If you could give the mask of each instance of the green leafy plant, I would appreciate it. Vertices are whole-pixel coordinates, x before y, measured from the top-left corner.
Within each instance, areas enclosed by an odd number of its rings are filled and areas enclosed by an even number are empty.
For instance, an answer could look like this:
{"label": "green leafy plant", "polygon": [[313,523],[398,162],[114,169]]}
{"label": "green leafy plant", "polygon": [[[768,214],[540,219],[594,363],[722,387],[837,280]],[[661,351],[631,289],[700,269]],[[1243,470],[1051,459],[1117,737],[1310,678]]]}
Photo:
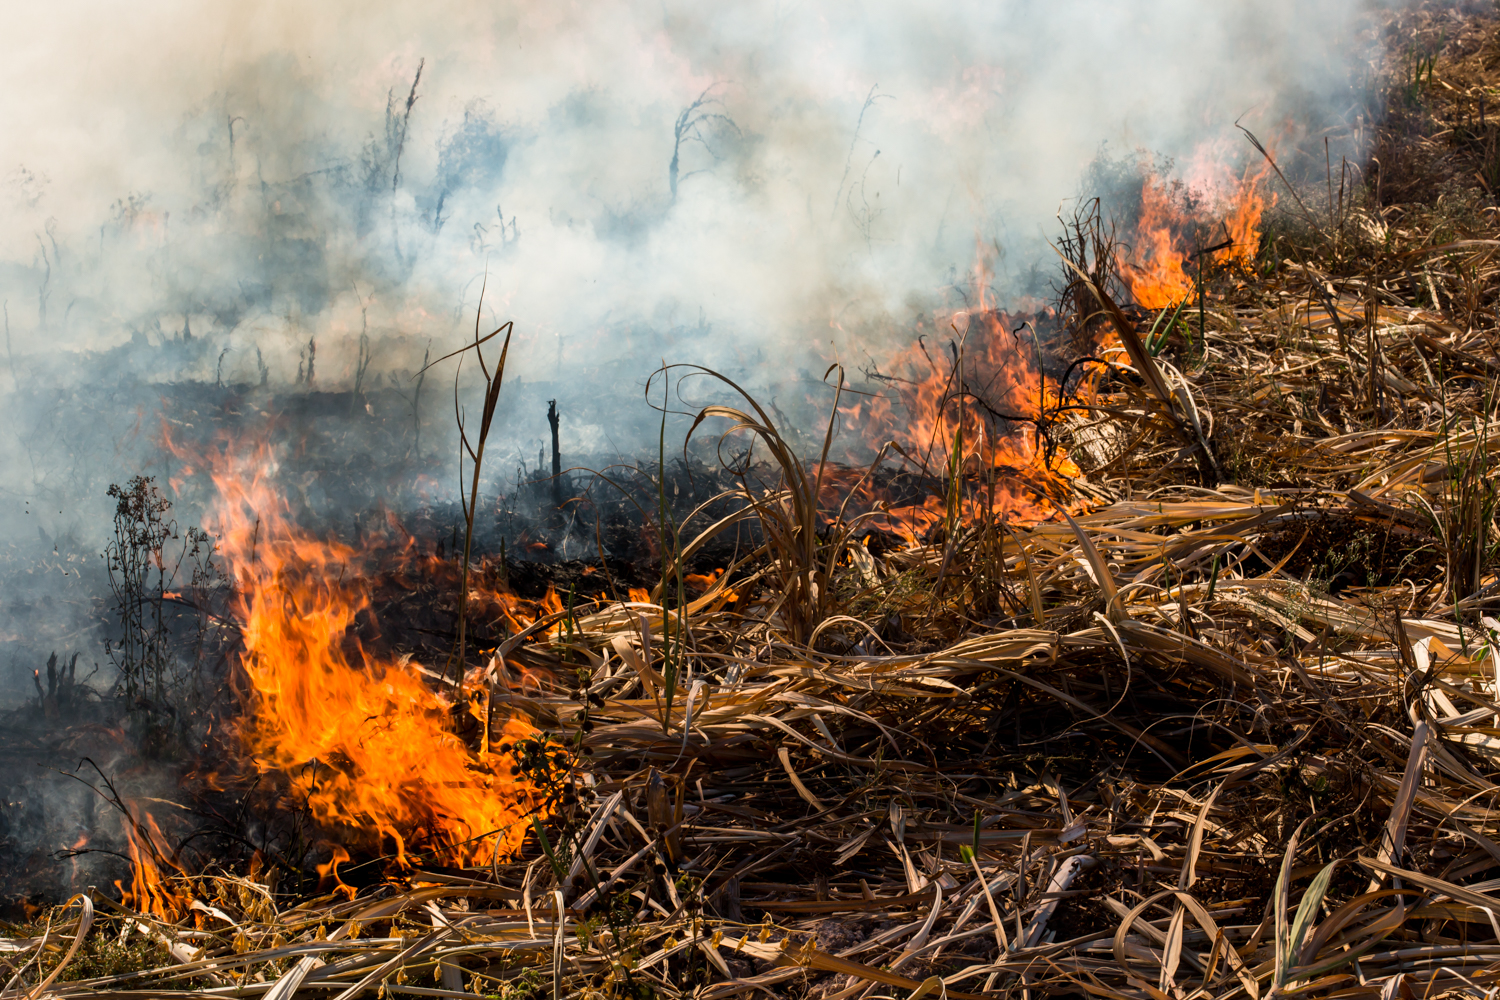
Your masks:
{"label": "green leafy plant", "polygon": [[1443,42],[1440,38],[1436,46],[1428,47],[1408,46],[1403,56],[1399,73],[1394,90],[1397,96],[1409,106],[1417,105],[1434,82],[1436,61]]}

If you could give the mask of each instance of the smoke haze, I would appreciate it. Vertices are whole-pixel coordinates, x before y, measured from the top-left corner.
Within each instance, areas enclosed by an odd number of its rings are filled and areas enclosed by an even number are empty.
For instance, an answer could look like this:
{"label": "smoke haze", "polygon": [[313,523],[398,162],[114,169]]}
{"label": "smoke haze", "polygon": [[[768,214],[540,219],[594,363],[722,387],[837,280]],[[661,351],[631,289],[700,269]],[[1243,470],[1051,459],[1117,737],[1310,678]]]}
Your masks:
{"label": "smoke haze", "polygon": [[[567,413],[562,446],[570,456],[639,448],[652,415],[639,402],[640,384],[661,359],[716,365],[771,393],[836,359],[855,367],[909,337],[914,317],[972,302],[976,260],[984,260],[983,290],[1003,303],[1045,294],[1056,263],[1044,245],[1100,150],[1174,156],[1186,173],[1249,152],[1231,125],[1314,134],[1358,106],[1352,83],[1365,59],[1355,0],[1214,5],[1183,1],[988,3],[743,4],[50,3],[8,11],[0,118],[0,284],[7,352],[0,380],[0,527],[51,546],[68,535],[87,551],[109,519],[102,486],[158,467],[151,405],[166,384],[298,386],[348,390],[357,380],[407,393],[425,350],[447,353],[471,330],[485,281],[484,324],[517,323],[509,378],[542,385]],[[539,420],[531,413],[506,445],[534,456]],[[451,416],[435,404],[431,446],[451,451]],[[38,593],[70,579],[64,566],[35,577]]]}
{"label": "smoke haze", "polygon": [[13,14],[0,123],[7,140],[3,291],[18,357],[105,346],[190,329],[230,347],[227,372],[253,379],[252,347],[275,360],[271,375],[292,378],[298,349],[313,334],[327,339],[327,376],[347,376],[363,321],[382,334],[449,344],[471,316],[488,265],[488,309],[518,323],[527,377],[620,358],[718,361],[807,348],[822,354],[844,316],[895,315],[969,271],[977,244],[1002,248],[1001,275],[1020,291],[1037,246],[1102,143],[1184,158],[1230,138],[1236,117],[1265,132],[1291,121],[1318,127],[1348,102],[1355,5],[1347,0],[1205,6],[1189,2],[953,4],[939,14],[915,5],[682,4],[382,5],[358,4],[57,4]]}

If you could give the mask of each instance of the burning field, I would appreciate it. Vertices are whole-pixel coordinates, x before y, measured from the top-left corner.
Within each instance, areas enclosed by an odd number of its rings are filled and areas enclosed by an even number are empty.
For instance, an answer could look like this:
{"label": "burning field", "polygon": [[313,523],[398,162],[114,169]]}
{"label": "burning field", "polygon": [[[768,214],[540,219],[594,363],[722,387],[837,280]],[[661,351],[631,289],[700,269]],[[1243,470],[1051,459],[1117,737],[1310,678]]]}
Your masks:
{"label": "burning field", "polygon": [[[853,361],[839,343],[803,378],[762,378],[778,361],[648,366],[631,390],[638,416],[588,381],[581,400],[527,374],[539,354],[482,275],[453,335],[385,383],[366,372],[374,343],[363,311],[350,387],[315,382],[316,338],[298,332],[295,381],[225,377],[227,339],[214,378],[150,383],[160,402],[131,416],[152,457],[110,488],[114,525],[98,570],[74,569],[65,537],[25,572],[104,582],[86,604],[101,653],[35,623],[6,643],[59,642],[50,660],[26,663],[27,699],[0,727],[8,810],[0,816],[3,998],[418,996],[484,1000],[1101,996],[1136,999],[1492,996],[1500,986],[1500,471],[1500,108],[1500,18],[1456,5],[1382,12],[1370,104],[1320,133],[1290,123],[1177,159],[1102,156],[1053,229],[1041,283],[1001,286],[1002,249],[981,242],[941,303],[922,298]],[[726,107],[707,91],[679,117],[670,196],[696,172],[678,164],[685,137],[730,157]],[[646,427],[610,460],[563,461],[566,421]],[[41,770],[77,794],[62,821],[42,806]],[[386,124],[404,130],[419,93],[420,63],[409,94],[390,98]],[[169,349],[197,352],[187,319]]]}

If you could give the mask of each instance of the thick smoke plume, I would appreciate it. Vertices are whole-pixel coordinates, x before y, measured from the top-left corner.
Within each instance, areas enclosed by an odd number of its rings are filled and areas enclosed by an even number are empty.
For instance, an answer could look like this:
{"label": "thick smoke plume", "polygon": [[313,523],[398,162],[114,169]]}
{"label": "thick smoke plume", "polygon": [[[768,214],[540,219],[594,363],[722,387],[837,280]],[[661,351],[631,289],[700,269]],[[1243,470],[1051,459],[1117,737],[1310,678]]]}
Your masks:
{"label": "thick smoke plume", "polygon": [[[1175,157],[1182,167],[1243,157],[1237,118],[1264,134],[1349,123],[1363,51],[1354,0],[1212,5],[1177,0],[1027,3],[1013,0],[943,5],[742,3],[354,4],[59,3],[9,12],[6,37],[0,296],[4,303],[0,523],[12,536],[93,548],[109,509],[102,487],[140,471],[164,473],[153,406],[170,384],[410,390],[425,351],[450,351],[472,327],[486,281],[482,323],[517,322],[511,377],[545,386],[565,411],[564,452],[581,455],[637,450],[653,415],[638,402],[643,379],[661,359],[718,365],[774,396],[837,359],[854,368],[910,335],[912,317],[943,308],[1045,295],[1056,262],[1044,246],[1100,149]],[[534,456],[537,414],[501,443]],[[432,448],[452,448],[443,405],[433,404]],[[32,580],[43,591],[69,579],[64,563]],[[8,665],[8,685],[29,684],[31,662]],[[0,615],[0,629],[15,639],[22,625]]]}
{"label": "thick smoke plume", "polygon": [[1266,132],[1291,121],[1322,125],[1348,100],[1355,4],[1281,2],[1213,8],[1187,2],[912,5],[648,4],[381,6],[68,4],[21,13],[9,33],[3,127],[8,139],[3,293],[16,360],[193,332],[231,353],[191,374],[255,380],[257,346],[273,378],[290,379],[309,336],[325,341],[325,377],[349,379],[360,329],[447,344],[471,312],[487,265],[493,314],[516,320],[529,348],[519,367],[536,379],[628,358],[642,368],[663,353],[714,361],[852,346],[836,332],[844,317],[899,313],[969,270],[978,244],[1000,246],[1009,280],[1023,282],[1034,246],[1102,143],[1185,158],[1228,138],[1237,117]]}

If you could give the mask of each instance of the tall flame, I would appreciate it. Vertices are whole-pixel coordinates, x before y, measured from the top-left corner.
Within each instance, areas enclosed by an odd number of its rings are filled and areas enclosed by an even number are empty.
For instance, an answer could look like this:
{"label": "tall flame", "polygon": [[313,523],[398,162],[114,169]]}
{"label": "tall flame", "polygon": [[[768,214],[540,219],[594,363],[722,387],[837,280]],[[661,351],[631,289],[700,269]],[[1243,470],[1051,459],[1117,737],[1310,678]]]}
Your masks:
{"label": "tall flame", "polygon": [[[393,848],[399,863],[408,863],[407,851],[421,849],[457,865],[513,851],[524,838],[530,816],[543,805],[541,791],[517,775],[512,754],[494,751],[488,728],[479,748],[471,748],[453,731],[454,712],[474,712],[488,681],[475,670],[456,695],[440,694],[418,664],[372,656],[352,634],[357,615],[368,615],[371,601],[361,553],[340,542],[316,539],[293,524],[287,503],[273,485],[275,460],[268,446],[241,453],[232,448],[209,464],[217,495],[216,525],[227,569],[235,585],[244,646],[241,662],[246,712],[238,730],[252,768],[278,778],[287,802],[308,809],[321,828],[337,841],[371,850]],[[531,726],[513,717],[499,724],[495,745],[531,736]]]}
{"label": "tall flame", "polygon": [[1143,179],[1141,212],[1135,243],[1130,258],[1120,262],[1120,271],[1137,303],[1148,309],[1170,308],[1192,294],[1194,284],[1186,269],[1187,254],[1179,245],[1178,229],[1182,228],[1184,211],[1174,203],[1167,186],[1157,177],[1149,175]]}

